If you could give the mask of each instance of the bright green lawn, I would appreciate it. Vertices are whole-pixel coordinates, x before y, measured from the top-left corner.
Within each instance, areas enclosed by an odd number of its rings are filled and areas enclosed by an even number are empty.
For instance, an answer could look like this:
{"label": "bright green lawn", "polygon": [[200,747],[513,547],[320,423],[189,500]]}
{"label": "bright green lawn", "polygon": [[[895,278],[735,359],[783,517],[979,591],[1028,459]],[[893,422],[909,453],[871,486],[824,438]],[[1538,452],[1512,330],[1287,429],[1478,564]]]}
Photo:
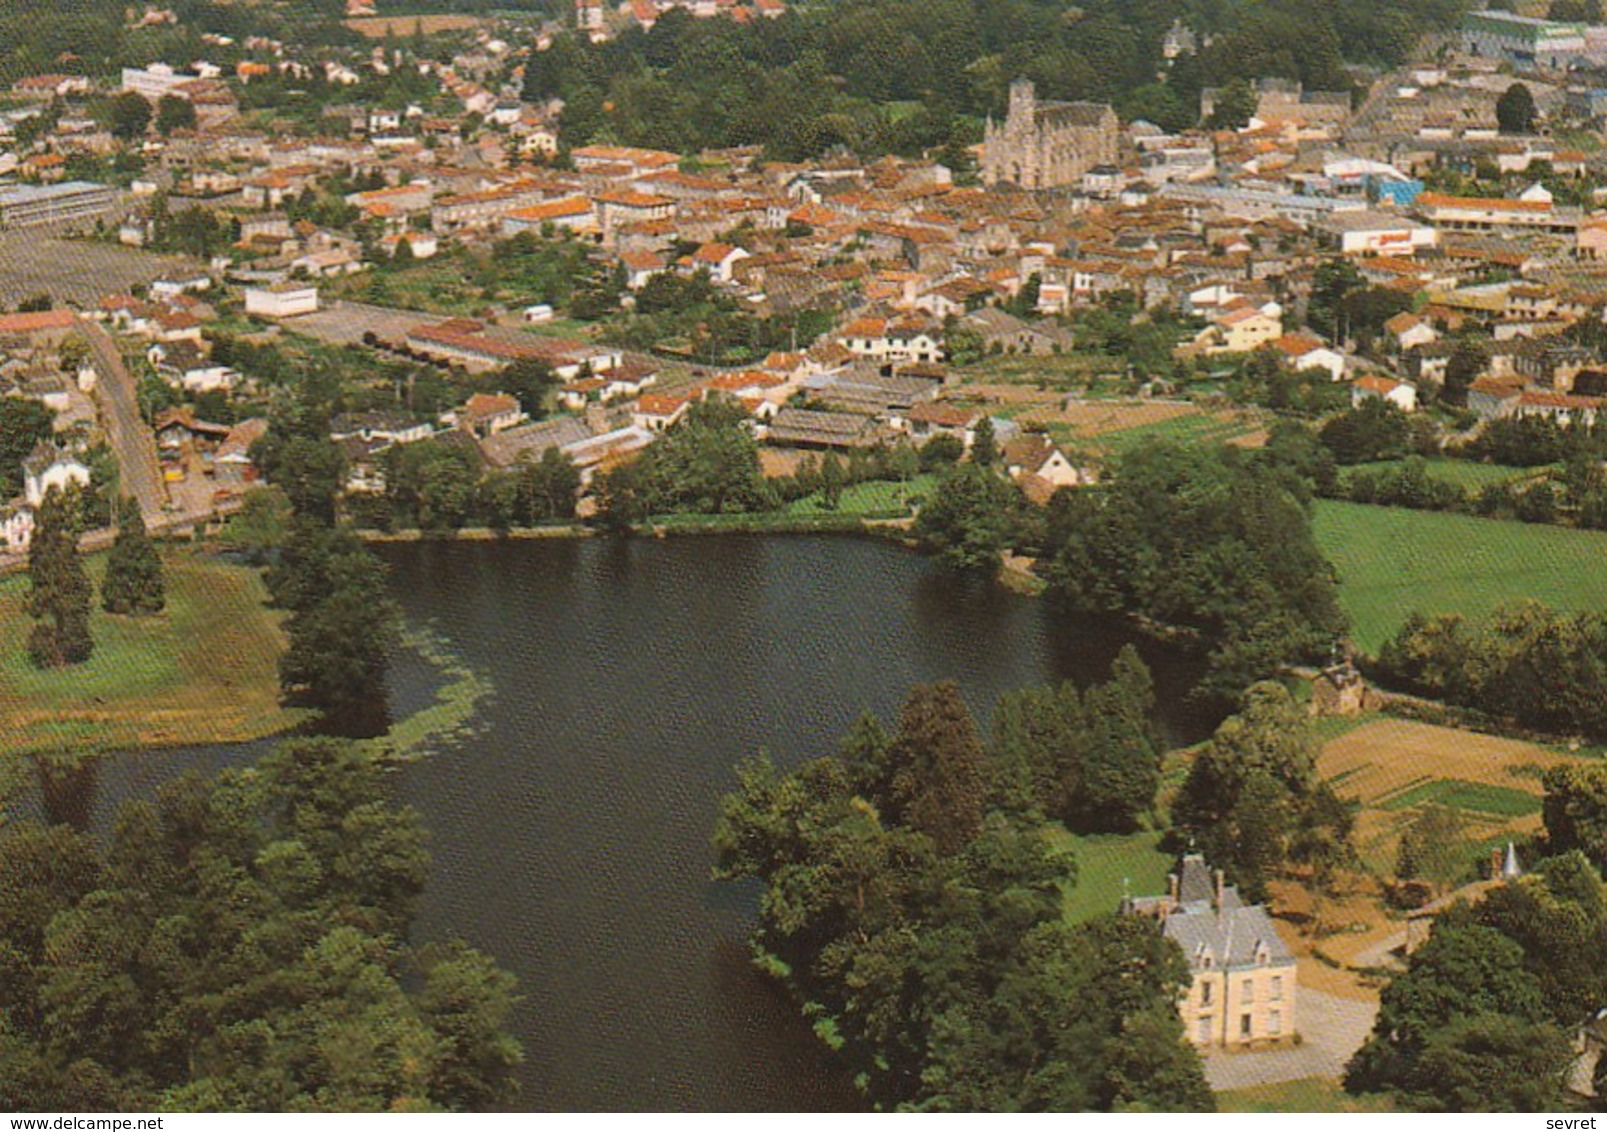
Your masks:
{"label": "bright green lawn", "polygon": [[1318,500],[1314,510],[1314,529],[1319,546],[1339,571],[1341,604],[1351,621],[1353,636],[1364,651],[1375,653],[1412,611],[1480,616],[1505,603],[1531,596],[1563,612],[1607,607],[1607,532],[1580,531],[1552,526],[1495,521],[1464,516]]}
{"label": "bright green lawn", "polygon": [[839,516],[898,514],[908,513],[908,499],[927,494],[936,482],[936,476],[927,474],[914,477],[905,485],[891,481],[871,481],[853,485],[843,490],[837,509],[827,510],[822,504],[818,493],[794,501],[783,508],[783,514],[790,517]]}
{"label": "bright green lawn", "polygon": [[1540,812],[1541,800],[1535,795],[1516,789],[1455,779],[1438,779],[1433,781],[1410,787],[1377,802],[1378,807],[1388,810],[1407,809],[1433,803],[1460,810],[1503,817],[1518,817]]}
{"label": "bright green lawn", "polygon": [[1123,835],[1076,835],[1057,828],[1053,836],[1058,846],[1069,850],[1076,859],[1076,882],[1066,893],[1066,917],[1073,922],[1081,922],[1102,914],[1117,911],[1124,893],[1136,896],[1165,894],[1167,887],[1167,878],[1174,865],[1172,858],[1159,850],[1161,832],[1145,832]]}
{"label": "bright green lawn", "polygon": [[1310,1112],[1380,1113],[1396,1111],[1389,1096],[1377,1094],[1354,1096],[1347,1093],[1335,1082],[1320,1078],[1309,1078],[1301,1080],[1217,1093],[1215,1097],[1219,1112],[1299,1113]]}

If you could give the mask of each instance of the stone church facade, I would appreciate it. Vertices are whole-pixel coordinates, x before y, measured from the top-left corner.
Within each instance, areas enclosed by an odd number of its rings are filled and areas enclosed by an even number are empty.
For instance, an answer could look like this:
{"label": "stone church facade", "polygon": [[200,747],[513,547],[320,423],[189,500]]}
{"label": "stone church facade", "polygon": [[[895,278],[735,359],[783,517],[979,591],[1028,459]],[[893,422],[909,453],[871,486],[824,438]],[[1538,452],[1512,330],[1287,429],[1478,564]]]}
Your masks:
{"label": "stone church facade", "polygon": [[1120,124],[1110,105],[1088,102],[1038,101],[1032,81],[1017,78],[1010,86],[1008,116],[1001,125],[988,121],[983,144],[982,178],[984,185],[1011,183],[1032,191],[1074,185],[1094,166],[1114,164],[1117,160]]}

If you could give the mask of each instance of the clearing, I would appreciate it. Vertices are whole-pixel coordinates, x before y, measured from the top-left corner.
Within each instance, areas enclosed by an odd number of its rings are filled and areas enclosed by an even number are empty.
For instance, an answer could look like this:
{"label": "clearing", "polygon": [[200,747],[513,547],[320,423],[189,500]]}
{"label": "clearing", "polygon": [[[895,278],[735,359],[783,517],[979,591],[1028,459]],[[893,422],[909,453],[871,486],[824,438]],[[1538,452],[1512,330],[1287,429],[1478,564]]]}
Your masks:
{"label": "clearing", "polygon": [[1068,921],[1079,923],[1103,914],[1117,912],[1124,894],[1138,896],[1164,894],[1167,890],[1168,876],[1175,866],[1175,858],[1159,849],[1162,832],[1150,831],[1126,834],[1077,835],[1052,826],[1055,848],[1070,851],[1076,860],[1076,882],[1066,893],[1065,909]]}
{"label": "clearing", "polygon": [[39,671],[28,661],[24,647],[32,622],[22,610],[29,583],[22,575],[0,581],[0,755],[79,753],[247,740],[283,731],[308,718],[309,713],[280,706],[277,662],[285,644],[279,614],[265,608],[266,591],[256,570],[203,557],[168,553],[165,557],[168,607],[162,614],[145,618],[114,617],[99,611],[98,584],[106,556],[90,556],[85,563],[98,589],[91,623],[96,649],[87,663],[63,670]]}
{"label": "clearing", "polygon": [[1374,654],[1413,611],[1431,615],[1453,613],[1479,618],[1500,605],[1532,597],[1559,611],[1576,612],[1607,607],[1607,533],[1323,500],[1314,504],[1313,529],[1320,548],[1339,571],[1341,605],[1351,621],[1353,637],[1361,649]]}

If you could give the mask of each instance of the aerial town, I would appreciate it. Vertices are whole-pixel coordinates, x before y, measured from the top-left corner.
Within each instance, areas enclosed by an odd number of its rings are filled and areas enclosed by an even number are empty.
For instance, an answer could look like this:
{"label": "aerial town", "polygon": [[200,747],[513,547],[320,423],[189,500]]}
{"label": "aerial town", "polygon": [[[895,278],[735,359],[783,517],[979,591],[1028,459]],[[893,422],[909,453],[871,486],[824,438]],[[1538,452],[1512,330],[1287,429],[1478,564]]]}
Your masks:
{"label": "aerial town", "polygon": [[[126,56],[6,54],[0,105],[0,726],[0,797],[30,818],[0,826],[0,875],[34,854],[89,862],[0,907],[16,992],[0,985],[0,1109],[848,1108],[1345,1111],[1594,1110],[1607,1086],[1607,889],[1607,146],[1607,21],[1594,3],[1446,8],[1382,56],[1225,74],[1212,61],[1260,34],[1201,17],[1124,30],[1143,72],[1117,91],[988,54],[972,116],[933,94],[864,96],[875,128],[824,102],[764,132],[733,102],[723,128],[675,122],[666,77],[711,68],[771,106],[755,56],[832,22],[784,0],[582,0],[550,12],[344,0],[306,40],[245,8],[194,1],[118,12]],[[543,728],[580,748],[638,724],[672,746],[733,704],[769,720],[691,787],[622,777],[620,795],[689,807],[678,899],[795,1004],[764,1024],[796,1036],[797,1082],[666,1093],[613,1067],[608,1035],[519,1000],[544,969],[425,884],[421,810],[452,886],[466,857],[443,828],[504,821],[431,806],[456,788],[450,761]],[[423,1077],[374,1036],[372,1075],[307,1069],[300,1041],[343,942],[313,922],[361,936],[400,1020],[434,1049]],[[106,806],[57,798],[84,766],[291,737],[256,770],[129,802],[108,849]],[[202,1071],[152,943],[222,890],[209,859],[267,926],[183,936],[206,986]],[[854,669],[855,637],[898,633],[898,605],[866,605],[898,576],[921,623]],[[714,1081],[720,1052],[659,1034],[668,1079]],[[712,824],[716,880],[758,882],[729,924],[706,906]],[[748,653],[747,634],[789,667],[716,701],[728,672],[772,669]],[[92,966],[105,1017],[52,1020]],[[550,661],[498,632],[540,621],[562,645]],[[801,564],[736,593],[753,564],[744,544]],[[98,907],[160,906],[138,941]],[[122,850],[167,854],[134,896]],[[451,953],[404,942],[423,892],[424,940],[468,939]],[[807,101],[819,52],[784,64]],[[703,993],[697,952],[667,1001]],[[1131,1002],[1102,991],[1143,963]],[[395,811],[378,767],[409,782]],[[822,584],[846,613],[806,604]],[[687,635],[658,645],[656,615]],[[655,569],[682,581],[643,596]]]}

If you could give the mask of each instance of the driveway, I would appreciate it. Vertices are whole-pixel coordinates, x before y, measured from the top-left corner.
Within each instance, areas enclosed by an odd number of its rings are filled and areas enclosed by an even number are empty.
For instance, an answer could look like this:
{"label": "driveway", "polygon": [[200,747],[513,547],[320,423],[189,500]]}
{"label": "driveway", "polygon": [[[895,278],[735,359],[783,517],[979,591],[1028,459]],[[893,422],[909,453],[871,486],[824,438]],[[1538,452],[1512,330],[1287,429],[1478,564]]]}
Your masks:
{"label": "driveway", "polygon": [[1316,1077],[1338,1080],[1350,1058],[1371,1033],[1378,1010],[1376,1003],[1338,997],[1301,987],[1299,1003],[1299,1031],[1304,1041],[1297,1047],[1239,1054],[1214,1051],[1204,1059],[1205,1076],[1214,1091],[1237,1090]]}

